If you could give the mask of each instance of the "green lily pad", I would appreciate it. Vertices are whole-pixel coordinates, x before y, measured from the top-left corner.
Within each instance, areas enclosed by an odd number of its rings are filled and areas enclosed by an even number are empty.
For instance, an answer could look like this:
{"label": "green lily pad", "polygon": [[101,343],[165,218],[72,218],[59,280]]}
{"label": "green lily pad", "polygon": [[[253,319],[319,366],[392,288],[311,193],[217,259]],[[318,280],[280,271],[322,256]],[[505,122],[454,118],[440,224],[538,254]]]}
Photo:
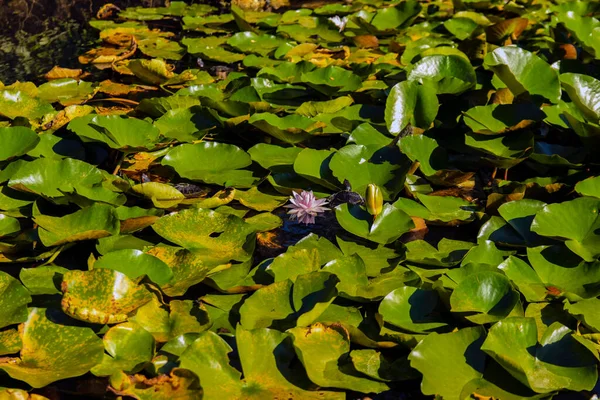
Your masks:
{"label": "green lily pad", "polygon": [[194,251],[205,256],[205,260],[215,262],[227,262],[231,260],[245,261],[251,256],[254,244],[255,236],[251,226],[235,215],[227,215],[210,210],[202,209],[189,209],[165,216],[158,220],[152,227],[159,235],[176,244]]}
{"label": "green lily pad", "polygon": [[600,81],[590,76],[586,75],[570,73],[560,74],[560,81],[562,86],[569,95],[571,99],[577,106],[582,113],[592,122],[598,123],[600,119]]}
{"label": "green lily pad", "polygon": [[153,336],[137,324],[130,322],[127,322],[111,327],[103,336],[104,347],[107,353],[104,356],[101,363],[92,368],[91,372],[97,376],[110,376],[120,371],[131,373],[138,372],[145,364],[151,360],[154,354],[154,346],[155,344]]}
{"label": "green lily pad", "polygon": [[484,65],[493,71],[512,92],[516,96],[526,92],[532,95],[539,95],[545,97],[553,103],[557,103],[560,97],[560,82],[557,72],[538,56],[524,49],[514,46],[506,46],[497,49],[489,53],[485,56]]}
{"label": "green lily pad", "polygon": [[217,125],[213,117],[202,108],[195,106],[195,107],[175,109],[168,111],[155,121],[154,125],[160,130],[161,135],[170,138],[175,139],[180,142],[193,142],[202,139],[209,131],[214,129]]}
{"label": "green lily pad", "polygon": [[248,32],[239,32],[230,37],[226,43],[239,51],[246,53],[256,53],[265,57],[285,42],[282,39],[274,35],[265,34],[257,35],[256,33],[247,31]]}
{"label": "green lily pad", "polygon": [[407,155],[411,161],[420,161],[419,169],[427,176],[434,176],[437,171],[447,168],[448,156],[446,151],[443,147],[439,146],[435,139],[424,135],[412,135],[401,138],[399,142],[399,146],[402,152]]}
{"label": "green lily pad", "polygon": [[394,266],[394,260],[401,256],[392,249],[380,245],[375,248],[367,247],[352,241],[345,241],[339,237],[337,237],[337,243],[344,255],[349,256],[356,254],[362,259],[365,264],[366,270],[366,274],[371,277],[379,276],[382,270]]}
{"label": "green lily pad", "polygon": [[171,208],[177,206],[185,197],[185,195],[175,188],[175,187],[157,182],[146,182],[134,186],[131,188],[134,192],[138,193],[151,200],[154,206],[158,208]]}
{"label": "green lily pad", "polygon": [[9,236],[15,235],[21,231],[21,227],[18,219],[11,217],[7,216],[4,214],[0,214],[0,237]]}
{"label": "green lily pad", "polygon": [[412,351],[409,356],[411,366],[423,374],[421,389],[424,394],[429,395],[437,394],[449,399],[460,399],[463,387],[472,380],[482,377],[487,355],[480,350],[485,334],[483,327],[467,327],[456,332],[443,334],[432,333],[425,337]]}
{"label": "green lily pad", "polygon": [[172,278],[168,283],[160,285],[163,292],[169,296],[182,296],[192,286],[201,282],[214,270],[218,270],[219,266],[204,257],[202,253],[178,247],[164,245],[160,245],[146,250],[147,253],[163,261],[172,270]]}
{"label": "green lily pad", "polygon": [[469,89],[475,85],[476,79],[475,72],[470,62],[463,57],[451,55],[431,55],[423,58],[413,66],[408,75],[408,80],[417,81],[425,85],[429,85],[434,89],[437,94],[459,94]]}
{"label": "green lily pad", "polygon": [[145,275],[155,283],[162,286],[167,284],[173,279],[173,273],[170,267],[158,258],[139,250],[131,249],[123,249],[107,253],[98,259],[94,264],[94,268],[104,268],[114,270],[122,273],[126,275],[131,279],[135,281],[140,277]]}
{"label": "green lily pad", "polygon": [[[570,11],[560,12],[555,15],[556,22],[561,23],[576,39],[579,44],[588,52],[596,56],[600,53],[600,41],[598,40],[596,32],[600,26],[600,21],[596,18],[586,15],[589,12],[583,12],[582,14],[569,10]],[[583,2],[575,2],[573,3],[586,4]]]}
{"label": "green lily pad", "polygon": [[468,110],[462,115],[465,122],[473,132],[489,135],[502,134],[527,127],[545,118],[545,114],[538,108],[531,104],[493,104],[491,105],[474,107]]}
{"label": "green lily pad", "polygon": [[39,86],[39,98],[50,103],[59,102],[65,106],[77,104],[80,104],[91,98],[95,94],[96,90],[93,83],[67,78],[63,78],[50,81]]}
{"label": "green lily pad", "polygon": [[582,322],[588,327],[596,332],[600,332],[600,315],[598,315],[598,305],[599,300],[597,298],[593,298],[580,301],[573,303],[566,302],[564,308],[568,312]]}
{"label": "green lily pad", "polygon": [[365,378],[346,374],[338,364],[338,360],[350,351],[350,342],[347,332],[333,326],[331,327],[318,323],[306,328],[296,327],[289,331],[293,338],[293,343],[299,358],[303,364],[311,381],[322,387],[334,387],[353,390],[365,393],[379,393],[388,389],[386,384]]}
{"label": "green lily pad", "polygon": [[533,302],[541,301],[546,298],[547,290],[543,282],[531,266],[521,259],[514,256],[510,256],[498,266],[498,269],[502,270],[505,274],[518,288],[528,301]]}
{"label": "green lily pad", "polygon": [[242,205],[257,211],[272,211],[286,203],[288,199],[287,197],[270,195],[260,191],[257,187],[253,187],[246,191],[236,190],[235,197]]}
{"label": "green lily pad", "polygon": [[422,218],[428,221],[450,222],[455,221],[471,221],[474,217],[475,206],[471,203],[461,198],[449,196],[436,196],[417,194],[418,200],[422,202],[423,206],[409,199],[403,198],[398,199],[393,205],[411,216]]}
{"label": "green lily pad", "polygon": [[39,143],[40,139],[38,135],[29,128],[16,126],[14,127],[0,128],[0,139],[4,145],[0,150],[0,161],[4,161],[25,154],[35,147]]}
{"label": "green lily pad", "polygon": [[269,328],[273,322],[279,320],[284,320],[290,315],[294,313],[292,306],[289,301],[293,283],[288,279],[270,285],[258,290],[246,300],[240,309],[241,321],[241,325],[246,329]]}
{"label": "green lily pad", "polygon": [[361,79],[350,71],[334,66],[328,66],[328,67],[316,69],[309,72],[302,73],[301,77],[301,81],[309,85],[319,91],[327,95],[331,95],[335,93],[356,91],[361,85]]}
{"label": "green lily pad", "polygon": [[435,90],[429,85],[420,85],[413,81],[405,81],[397,84],[392,88],[386,102],[385,120],[389,131],[392,135],[397,135],[405,128],[409,125],[425,129],[429,128],[438,113],[439,105]]}
{"label": "green lily pad", "polygon": [[397,147],[386,147],[354,145],[347,145],[336,152],[330,159],[329,168],[341,184],[346,179],[351,183],[353,191],[362,194],[366,193],[366,189],[369,184],[375,184],[382,190],[384,200],[390,200],[396,197],[397,193],[403,188],[404,177],[408,168],[408,161]]}
{"label": "green lily pad", "polygon": [[435,315],[435,310],[438,306],[440,299],[435,291],[419,289],[412,287],[406,286],[397,289],[387,295],[382,301],[379,306],[378,312],[382,315],[384,321],[407,331],[420,333],[429,331],[446,326],[448,325]]}
{"label": "green lily pad", "polygon": [[[215,142],[205,142],[196,144],[183,144],[172,149],[162,160],[162,165],[172,167],[181,177],[224,186],[250,187],[256,180],[251,171],[241,169],[251,164],[251,158],[246,152],[236,146],[228,144]],[[203,159],[203,163],[194,163],[189,161]]]}
{"label": "green lily pad", "polygon": [[594,232],[600,227],[600,220],[598,216],[599,203],[597,199],[593,198],[584,197],[561,203],[546,205],[542,210],[538,211],[531,225],[531,230],[539,235],[565,239],[567,247],[587,261],[594,261],[600,253],[598,246],[600,242],[600,236]]}
{"label": "green lily pad", "polygon": [[150,57],[172,60],[180,60],[185,53],[185,49],[177,42],[160,37],[150,38],[141,40],[137,42],[138,47],[141,52]]}
{"label": "green lily pad", "polygon": [[102,340],[89,328],[64,325],[53,322],[48,316],[49,310],[42,308],[31,308],[21,331],[22,347],[20,353],[20,357],[0,359],[0,368],[14,378],[26,382],[33,387],[40,388],[59,380],[83,375],[102,360],[103,349]]}
{"label": "green lily pad", "polygon": [[62,217],[55,217],[41,214],[36,204],[34,207],[33,214],[34,221],[39,225],[38,230],[38,234],[43,244],[47,247],[54,246],[77,241],[95,239],[118,234],[120,227],[118,219],[113,207],[106,205],[96,203],[91,206]]}
{"label": "green lily pad", "polygon": [[9,329],[0,331],[0,355],[14,354],[19,352],[22,347],[22,341],[17,329]]}
{"label": "green lily pad", "polygon": [[482,324],[498,321],[508,316],[519,300],[519,294],[512,287],[509,279],[500,273],[486,271],[469,275],[459,283],[453,292],[450,298],[451,307],[453,312],[465,313],[464,317],[475,323]]}
{"label": "green lily pad", "polygon": [[450,267],[459,264],[466,254],[474,245],[473,243],[443,238],[438,244],[437,249],[424,240],[417,240],[406,243],[407,250],[406,257],[408,261],[420,264],[442,267]]}
{"label": "green lily pad", "polygon": [[584,261],[565,246],[557,245],[551,246],[540,246],[526,249],[529,262],[542,282],[555,295],[564,296],[571,301],[594,297],[600,293],[600,288],[597,283],[600,276],[600,271],[597,271],[596,263],[589,263]]}
{"label": "green lily pad", "polygon": [[295,147],[284,148],[279,146],[261,143],[252,147],[248,151],[252,159],[266,169],[271,169],[277,167],[289,165],[293,165],[297,156],[302,150],[302,149]]}
{"label": "green lily pad", "polygon": [[132,312],[152,300],[153,295],[145,286],[139,285],[120,272],[107,269],[95,269],[90,271],[68,271],[63,276],[62,290],[63,294],[61,305],[64,312],[71,317],[87,322],[99,324],[114,324],[126,321]]}
{"label": "green lily pad", "polygon": [[126,199],[115,186],[111,187],[109,178],[103,172],[92,165],[82,161],[70,158],[62,160],[42,158],[25,163],[11,174],[8,186],[13,189],[45,196],[52,198],[60,198],[70,194],[82,196],[91,200],[101,202],[118,205],[123,204]]}
{"label": "green lily pad", "polygon": [[91,114],[77,118],[70,122],[67,128],[72,131],[84,140],[97,141],[105,143],[112,148],[119,149],[148,149],[153,148],[159,137],[159,130],[147,121],[114,115],[110,116],[101,116]]}
{"label": "green lily pad", "polygon": [[135,76],[144,82],[155,85],[159,85],[165,83],[174,76],[172,69],[164,60],[155,58],[153,59],[136,59],[128,60],[126,66]]}
{"label": "green lily pad", "polygon": [[390,243],[397,239],[403,234],[414,228],[414,224],[411,218],[404,212],[396,208],[390,204],[385,204],[382,211],[373,222],[372,216],[363,208],[359,206],[346,204],[343,204],[335,208],[336,218],[342,227],[349,232],[366,239],[383,244]]}
{"label": "green lily pad", "polygon": [[241,61],[245,56],[242,54],[234,53],[222,47],[222,45],[226,43],[228,39],[225,37],[219,37],[211,36],[213,37],[199,38],[185,38],[180,41],[186,47],[189,54],[199,55],[208,60],[219,62],[230,63]]}
{"label": "green lily pad", "polygon": [[33,97],[24,91],[4,89],[0,91],[0,114],[10,119],[14,119],[18,117],[23,117],[29,119],[37,119],[42,117],[46,114],[53,113],[54,109],[51,104],[41,99]]}
{"label": "green lily pad", "polygon": [[343,96],[332,100],[326,101],[311,101],[302,103],[295,111],[295,113],[310,118],[319,116],[321,114],[331,114],[336,113],[351,105],[355,101],[349,96]]}
{"label": "green lily pad", "polygon": [[[572,330],[557,322],[553,323],[538,342],[537,329],[534,318],[525,318],[513,317],[498,322],[491,328],[486,339],[481,348],[507,370],[512,376],[539,393],[548,393],[561,388],[568,388],[575,391],[586,390],[594,386],[598,375],[596,367],[596,357],[572,335]],[[562,351],[558,353],[554,350],[559,343]]]}
{"label": "green lily pad", "polygon": [[32,300],[32,299],[29,293],[18,280],[5,273],[0,271],[0,290],[2,294],[0,302],[1,309],[0,314],[0,328],[3,328],[9,325],[20,323],[27,320],[27,306]]}
{"label": "green lily pad", "polygon": [[59,294],[61,293],[60,286],[64,273],[68,271],[66,268],[54,265],[44,265],[33,268],[24,268],[20,270],[19,278],[23,284],[32,295],[46,295]]}
{"label": "green lily pad", "polygon": [[320,128],[319,123],[301,115],[293,114],[282,117],[269,113],[256,113],[251,116],[248,122],[259,129],[280,140],[290,144],[294,144],[299,143],[309,138],[312,133]]}

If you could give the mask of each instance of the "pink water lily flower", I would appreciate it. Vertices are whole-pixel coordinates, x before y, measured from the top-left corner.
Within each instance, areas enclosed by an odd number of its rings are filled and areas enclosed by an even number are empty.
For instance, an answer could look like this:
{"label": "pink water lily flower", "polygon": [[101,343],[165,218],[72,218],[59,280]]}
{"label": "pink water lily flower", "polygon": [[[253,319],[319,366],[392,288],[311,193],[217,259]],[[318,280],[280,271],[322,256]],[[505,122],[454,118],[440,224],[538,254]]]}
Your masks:
{"label": "pink water lily flower", "polygon": [[287,214],[290,214],[290,219],[298,219],[298,222],[306,224],[306,225],[315,223],[315,217],[319,214],[329,210],[330,209],[322,206],[327,204],[327,199],[316,199],[312,191],[302,191],[301,193],[293,192],[293,196],[289,200],[291,204],[283,207],[290,208]]}

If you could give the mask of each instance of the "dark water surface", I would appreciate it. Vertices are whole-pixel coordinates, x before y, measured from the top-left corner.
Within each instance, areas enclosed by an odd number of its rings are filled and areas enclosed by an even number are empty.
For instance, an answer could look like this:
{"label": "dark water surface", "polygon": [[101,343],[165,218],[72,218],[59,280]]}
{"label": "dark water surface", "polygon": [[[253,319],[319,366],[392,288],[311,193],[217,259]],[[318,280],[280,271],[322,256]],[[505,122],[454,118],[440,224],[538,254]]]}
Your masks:
{"label": "dark water surface", "polygon": [[[6,84],[11,84],[16,81],[32,81],[38,83],[44,81],[42,75],[56,65],[73,68],[81,68],[76,57],[91,47],[98,39],[98,31],[90,27],[87,22],[94,17],[98,9],[109,1],[103,0],[0,0],[0,81]],[[122,8],[133,6],[159,7],[164,5],[165,0],[115,0],[110,2]]]}

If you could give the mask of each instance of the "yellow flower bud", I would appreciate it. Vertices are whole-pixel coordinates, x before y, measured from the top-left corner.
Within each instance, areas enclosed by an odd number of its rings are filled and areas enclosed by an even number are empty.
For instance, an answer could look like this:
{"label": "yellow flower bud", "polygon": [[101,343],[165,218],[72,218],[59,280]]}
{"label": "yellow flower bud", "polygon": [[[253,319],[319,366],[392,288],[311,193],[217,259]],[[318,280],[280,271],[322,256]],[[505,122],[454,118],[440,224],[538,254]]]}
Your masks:
{"label": "yellow flower bud", "polygon": [[382,193],[380,189],[377,185],[373,184],[369,184],[367,188],[366,195],[366,203],[367,211],[376,218],[382,211],[383,207],[383,197]]}

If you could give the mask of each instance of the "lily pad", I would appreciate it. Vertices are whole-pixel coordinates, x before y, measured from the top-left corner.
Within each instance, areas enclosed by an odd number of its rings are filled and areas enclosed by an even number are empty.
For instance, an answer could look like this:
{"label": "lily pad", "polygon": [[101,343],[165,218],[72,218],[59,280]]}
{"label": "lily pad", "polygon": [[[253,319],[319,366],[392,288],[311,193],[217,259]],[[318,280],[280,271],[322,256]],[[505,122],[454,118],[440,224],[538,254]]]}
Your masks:
{"label": "lily pad", "polygon": [[[251,164],[251,159],[249,155],[237,146],[215,142],[204,142],[196,144],[183,144],[171,150],[162,160],[163,165],[172,167],[181,177],[224,186],[250,187],[256,180],[251,171],[241,169]],[[201,164],[189,162],[198,159],[204,160]]]}
{"label": "lily pad", "polygon": [[78,241],[96,239],[118,234],[120,227],[115,211],[111,206],[99,204],[95,204],[90,207],[85,208],[63,217],[55,217],[47,215],[43,215],[36,206],[34,206],[33,217],[36,222],[39,226],[38,230],[38,234],[43,244],[48,247]]}
{"label": "lily pad", "polygon": [[50,310],[42,308],[31,308],[27,318],[22,326],[21,337],[23,343],[19,358],[0,358],[0,368],[14,378],[23,381],[36,388],[40,388],[59,380],[83,375],[101,361],[103,352],[102,340],[89,328],[64,325],[53,322],[49,317]]}
{"label": "lily pad", "polygon": [[497,49],[486,55],[484,65],[493,71],[512,92],[516,96],[526,92],[532,95],[539,95],[548,99],[553,103],[557,103],[560,97],[560,84],[557,72],[551,68],[548,64],[536,55],[528,51],[515,46],[506,46]]}
{"label": "lily pad", "polygon": [[341,226],[349,232],[366,239],[383,244],[390,243],[397,239],[402,235],[414,227],[412,219],[404,212],[389,204],[384,205],[382,212],[375,219],[363,208],[359,206],[346,204],[343,204],[335,208],[336,217]]}
{"label": "lily pad", "polygon": [[124,249],[107,253],[98,259],[94,264],[94,268],[104,268],[118,271],[126,275],[134,281],[138,278],[145,275],[156,284],[160,285],[164,285],[170,282],[173,277],[173,273],[169,266],[156,257],[138,250],[132,249]]}
{"label": "lily pad", "polygon": [[405,81],[397,84],[391,89],[390,94],[387,98],[386,103],[385,119],[389,132],[394,135],[398,135],[401,131],[409,125],[425,129],[429,128],[438,113],[439,105],[435,90],[429,85],[420,85],[413,81]]}
{"label": "lily pad", "polygon": [[0,302],[1,309],[0,316],[0,328],[3,328],[9,325],[25,322],[28,314],[27,309],[27,305],[33,300],[26,289],[24,288],[18,280],[4,272],[0,272],[0,288],[2,295]]}
{"label": "lily pad", "polygon": [[116,149],[133,149],[137,148],[146,149],[153,148],[158,139],[159,135],[158,129],[151,124],[143,120],[118,116],[101,116],[90,114],[86,116],[77,118],[69,123],[68,128],[83,139],[102,142]]}
{"label": "lily pad", "polygon": [[63,297],[61,302],[62,310],[71,317],[87,322],[98,324],[114,324],[126,321],[132,312],[152,300],[153,296],[151,292],[142,285],[137,284],[122,273],[107,269],[96,269],[89,271],[69,271],[64,274],[62,286]]}
{"label": "lily pad", "polygon": [[32,149],[39,143],[40,139],[36,133],[30,129],[25,127],[16,127],[0,128],[0,139],[3,143],[3,147],[0,151],[0,161],[4,161],[13,158],[18,157],[28,152]]}
{"label": "lily pad", "polygon": [[[490,330],[488,336],[480,348],[490,355],[514,377],[538,393],[548,393],[563,387],[567,387],[573,390],[587,390],[595,385],[598,373],[595,367],[597,360],[590,350],[573,337],[571,329],[557,322],[551,325],[538,342],[536,325],[534,318],[523,318],[513,317],[496,323]],[[558,355],[554,350],[559,342],[563,351]]]}
{"label": "lily pad", "polygon": [[158,220],[152,227],[157,233],[166,239],[183,247],[187,248],[205,256],[207,261],[220,262],[227,262],[231,260],[245,261],[251,256],[255,238],[251,226],[235,215],[226,215],[215,211],[203,209],[189,209],[170,215],[165,216]]}
{"label": "lily pad", "polygon": [[135,323],[130,322],[126,322],[112,327],[104,334],[103,340],[105,349],[108,354],[105,354],[101,363],[92,368],[92,373],[97,376],[110,376],[120,371],[131,373],[136,372],[142,368],[144,364],[150,361],[154,353],[154,339],[151,334]]}
{"label": "lily pad", "polygon": [[420,333],[437,329],[448,325],[438,317],[435,310],[440,301],[438,296],[435,291],[420,289],[412,287],[406,286],[396,289],[385,297],[380,304],[378,311],[382,316],[384,321],[407,331]]}
{"label": "lily pad", "polygon": [[437,94],[459,94],[474,86],[476,79],[475,72],[470,62],[463,57],[451,55],[431,55],[423,58],[413,66],[408,75],[408,80],[417,81],[425,85],[429,85],[434,89]]}

